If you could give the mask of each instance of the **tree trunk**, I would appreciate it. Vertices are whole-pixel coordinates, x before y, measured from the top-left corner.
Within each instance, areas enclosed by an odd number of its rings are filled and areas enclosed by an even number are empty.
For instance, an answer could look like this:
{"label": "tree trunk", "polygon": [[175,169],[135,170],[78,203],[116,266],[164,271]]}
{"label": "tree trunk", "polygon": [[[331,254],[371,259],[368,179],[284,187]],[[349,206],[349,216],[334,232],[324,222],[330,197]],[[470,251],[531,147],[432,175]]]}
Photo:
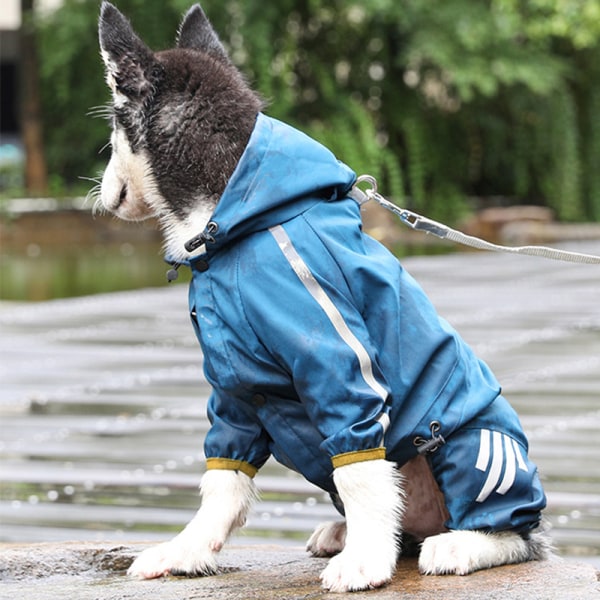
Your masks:
{"label": "tree trunk", "polygon": [[21,127],[25,152],[25,186],[28,193],[32,195],[42,195],[48,192],[48,175],[43,140],[43,133],[41,113],[41,104],[38,67],[37,44],[33,8],[34,0],[21,0],[22,15],[21,38],[21,65],[22,99]]}

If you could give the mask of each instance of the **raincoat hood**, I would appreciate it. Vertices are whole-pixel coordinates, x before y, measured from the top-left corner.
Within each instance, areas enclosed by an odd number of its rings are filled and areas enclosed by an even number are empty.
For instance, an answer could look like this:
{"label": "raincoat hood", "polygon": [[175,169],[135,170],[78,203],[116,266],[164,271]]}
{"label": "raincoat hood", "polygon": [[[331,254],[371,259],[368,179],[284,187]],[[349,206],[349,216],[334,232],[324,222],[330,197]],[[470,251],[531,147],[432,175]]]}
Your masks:
{"label": "raincoat hood", "polygon": [[356,180],[356,175],[351,169],[337,159],[327,148],[296,129],[259,112],[251,138],[211,218],[211,222],[217,224],[218,230],[210,234],[213,241],[207,251],[213,250],[238,238],[286,221],[318,202],[325,200],[333,201],[345,196]]}

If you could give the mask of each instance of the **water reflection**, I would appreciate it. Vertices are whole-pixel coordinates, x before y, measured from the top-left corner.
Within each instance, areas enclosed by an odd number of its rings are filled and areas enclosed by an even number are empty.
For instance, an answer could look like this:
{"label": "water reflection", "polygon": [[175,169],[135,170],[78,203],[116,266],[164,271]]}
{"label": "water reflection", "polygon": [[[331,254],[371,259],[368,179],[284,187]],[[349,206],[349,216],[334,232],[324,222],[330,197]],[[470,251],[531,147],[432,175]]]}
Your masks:
{"label": "water reflection", "polygon": [[[0,257],[0,299],[37,301],[164,285],[167,267],[162,260],[162,242],[156,223],[151,220],[138,223],[125,222],[106,215],[92,215],[91,210],[73,210],[0,213],[0,235],[2,250]],[[76,207],[82,202],[75,202]]]}
{"label": "water reflection", "polygon": [[[104,246],[99,245],[82,250],[75,245],[68,248],[41,248],[36,244],[28,245],[25,253],[21,252],[4,251],[0,259],[0,280],[7,283],[0,288],[0,299],[9,300],[31,300],[36,301],[139,288],[165,285],[167,266],[162,260],[160,243],[153,243],[136,246],[126,242]],[[186,282],[183,276],[180,282]]]}

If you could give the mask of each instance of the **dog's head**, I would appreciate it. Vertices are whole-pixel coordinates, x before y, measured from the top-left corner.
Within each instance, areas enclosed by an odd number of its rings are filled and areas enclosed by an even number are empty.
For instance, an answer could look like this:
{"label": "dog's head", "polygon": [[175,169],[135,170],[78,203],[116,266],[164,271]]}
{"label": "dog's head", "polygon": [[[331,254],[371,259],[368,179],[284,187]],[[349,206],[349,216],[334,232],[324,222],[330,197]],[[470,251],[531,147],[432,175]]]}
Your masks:
{"label": "dog's head", "polygon": [[223,46],[199,5],[194,5],[182,20],[175,49],[153,53],[134,32],[128,20],[111,4],[105,1],[102,5],[99,25],[100,51],[106,67],[106,80],[112,92],[112,155],[103,177],[100,196],[102,206],[123,219],[137,220],[156,215],[168,229],[193,228],[194,214],[214,208],[249,139],[261,103],[229,59]]}

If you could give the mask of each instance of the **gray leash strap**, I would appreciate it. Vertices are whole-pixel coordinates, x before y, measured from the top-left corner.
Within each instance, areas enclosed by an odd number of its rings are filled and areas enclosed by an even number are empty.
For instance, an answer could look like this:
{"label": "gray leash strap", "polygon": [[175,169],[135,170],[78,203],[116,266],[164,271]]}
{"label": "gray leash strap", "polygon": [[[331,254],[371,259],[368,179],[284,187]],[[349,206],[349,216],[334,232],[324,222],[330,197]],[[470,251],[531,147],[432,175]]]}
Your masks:
{"label": "gray leash strap", "polygon": [[[600,264],[600,256],[562,250],[541,246],[526,246],[514,247],[495,244],[450,228],[445,225],[406,209],[399,207],[383,197],[377,191],[377,182],[371,175],[361,175],[351,191],[350,196],[361,205],[370,200],[374,200],[382,206],[397,215],[404,224],[417,231],[422,231],[450,241],[482,250],[534,256],[550,259],[571,262],[589,264]],[[357,186],[365,181],[372,187],[364,191]]]}

